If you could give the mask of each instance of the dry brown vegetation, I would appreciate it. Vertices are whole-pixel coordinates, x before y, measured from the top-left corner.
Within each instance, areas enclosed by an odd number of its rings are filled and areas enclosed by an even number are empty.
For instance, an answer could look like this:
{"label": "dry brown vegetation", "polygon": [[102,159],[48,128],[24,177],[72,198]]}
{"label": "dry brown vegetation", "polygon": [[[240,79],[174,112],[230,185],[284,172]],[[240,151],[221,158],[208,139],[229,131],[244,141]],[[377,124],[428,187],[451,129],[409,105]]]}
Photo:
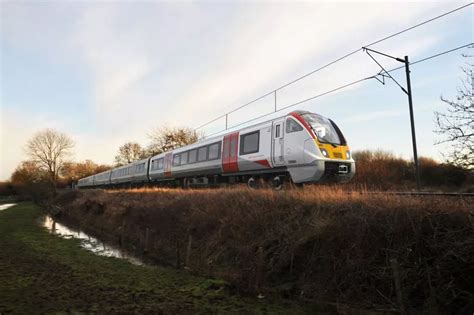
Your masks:
{"label": "dry brown vegetation", "polygon": [[[356,161],[356,173],[350,185],[366,187],[367,189],[384,190],[407,190],[415,188],[415,172],[414,163],[396,156],[390,152],[380,150],[374,151],[365,150],[354,152],[353,156]],[[420,156],[419,161],[422,185],[424,190],[443,190],[448,191],[453,190],[472,191],[474,184],[474,177],[473,172],[451,164],[440,163],[430,158]]]}
{"label": "dry brown vegetation", "polygon": [[[229,189],[199,190],[147,189],[112,191],[95,190],[71,192],[61,195],[58,200],[62,217],[74,220],[90,232],[119,239],[124,243],[148,249],[148,255],[166,264],[184,266],[190,237],[192,237],[188,268],[197,273],[224,278],[240,289],[328,302],[346,303],[362,307],[399,309],[394,282],[394,267],[398,268],[404,307],[427,312],[444,311],[454,312],[470,309],[468,305],[474,298],[472,287],[474,280],[474,244],[472,200],[455,197],[422,197],[371,194],[363,191],[347,192],[339,188],[321,187],[308,187],[304,189],[279,192],[268,190],[251,191],[236,187]],[[148,245],[145,239],[148,228]]]}

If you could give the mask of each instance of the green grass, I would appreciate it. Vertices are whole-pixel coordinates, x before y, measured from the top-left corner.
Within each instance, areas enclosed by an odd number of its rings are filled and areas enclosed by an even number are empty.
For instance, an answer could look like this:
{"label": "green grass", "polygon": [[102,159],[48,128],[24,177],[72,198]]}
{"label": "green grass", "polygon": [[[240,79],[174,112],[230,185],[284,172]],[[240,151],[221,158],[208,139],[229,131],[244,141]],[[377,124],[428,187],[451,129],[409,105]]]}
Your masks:
{"label": "green grass", "polygon": [[267,301],[235,294],[223,281],[203,278],[190,275],[185,272],[157,266],[136,266],[119,259],[98,256],[80,248],[78,239],[62,239],[50,234],[37,223],[41,213],[40,209],[31,203],[22,203],[0,212],[0,314],[77,313],[165,313],[284,313],[293,314],[308,311],[293,303]]}

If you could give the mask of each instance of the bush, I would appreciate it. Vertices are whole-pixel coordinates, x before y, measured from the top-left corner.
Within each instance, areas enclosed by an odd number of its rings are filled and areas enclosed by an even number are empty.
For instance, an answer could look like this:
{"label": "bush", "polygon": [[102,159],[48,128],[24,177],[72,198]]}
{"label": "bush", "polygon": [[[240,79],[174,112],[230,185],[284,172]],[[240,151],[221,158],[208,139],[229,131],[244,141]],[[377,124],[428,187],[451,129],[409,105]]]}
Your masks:
{"label": "bush", "polygon": [[184,260],[189,235],[193,237],[189,268],[195,272],[221,277],[243,290],[282,294],[324,301],[335,301],[368,307],[381,306],[392,308],[397,305],[390,260],[396,259],[400,269],[400,277],[409,307],[430,312],[434,302],[445,312],[459,312],[474,296],[471,285],[474,281],[471,271],[474,248],[471,220],[472,211],[468,200],[439,197],[422,198],[417,197],[373,194],[362,192],[347,192],[339,188],[316,187],[277,193],[269,190],[250,191],[242,188],[207,190],[149,189],[110,191],[93,190],[70,193],[62,198],[62,214],[94,232],[121,240],[134,246],[144,247],[145,232],[148,227],[149,242],[148,246],[149,255],[166,264],[175,265]]}
{"label": "bush", "polygon": [[0,196],[9,196],[16,195],[16,191],[14,187],[11,182],[0,182]]}
{"label": "bush", "polygon": [[[384,190],[393,189],[401,190],[414,188],[416,181],[414,163],[394,156],[392,153],[384,151],[366,151],[357,151],[353,153],[354,159],[356,162],[356,174],[352,182],[353,185],[366,187],[370,189],[380,189]],[[469,171],[453,165],[447,164],[441,164],[430,158],[420,157],[419,162],[422,185],[426,188],[440,187],[445,188],[458,188],[464,185],[469,175]]]}

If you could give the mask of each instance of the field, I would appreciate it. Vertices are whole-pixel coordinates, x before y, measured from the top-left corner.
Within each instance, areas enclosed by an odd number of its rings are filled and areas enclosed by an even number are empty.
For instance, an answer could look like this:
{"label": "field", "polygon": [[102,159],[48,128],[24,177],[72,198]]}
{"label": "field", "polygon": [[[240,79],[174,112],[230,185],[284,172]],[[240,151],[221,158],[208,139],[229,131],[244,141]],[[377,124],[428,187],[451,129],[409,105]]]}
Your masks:
{"label": "field", "polygon": [[232,287],[222,280],[199,277],[164,267],[136,266],[122,260],[97,256],[80,248],[77,240],[59,238],[49,234],[37,222],[42,213],[38,207],[30,203],[22,203],[14,207],[0,212],[0,314],[42,314],[46,313],[61,314],[79,314],[87,313],[108,314],[112,313],[125,314],[137,313],[142,314],[225,313],[229,312],[248,313],[309,313],[313,310],[282,301],[276,302],[267,299],[259,300],[255,297],[243,296],[235,293]]}
{"label": "field", "polygon": [[472,200],[455,197],[429,197],[378,195],[363,191],[345,191],[339,188],[316,187],[278,192],[267,190],[252,191],[235,187],[231,189],[216,189],[212,190],[146,189],[109,191],[96,190],[69,192],[60,196],[51,210],[64,220],[69,220],[98,236],[118,241],[129,248],[146,251],[147,255],[163,265],[174,266],[192,273],[224,279],[240,292],[252,295],[262,294],[277,299],[286,298],[313,304],[340,304],[359,309],[398,311],[403,310],[432,313],[467,312],[473,309],[474,245]]}

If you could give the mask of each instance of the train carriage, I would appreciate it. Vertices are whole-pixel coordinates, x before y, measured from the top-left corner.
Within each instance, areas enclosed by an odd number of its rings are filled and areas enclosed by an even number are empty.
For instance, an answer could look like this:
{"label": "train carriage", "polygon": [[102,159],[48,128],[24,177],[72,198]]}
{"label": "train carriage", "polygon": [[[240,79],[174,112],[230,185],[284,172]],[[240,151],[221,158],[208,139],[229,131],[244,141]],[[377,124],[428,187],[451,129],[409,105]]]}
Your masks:
{"label": "train carriage", "polygon": [[285,116],[243,128],[225,135],[208,138],[186,146],[107,171],[110,179],[107,183],[106,172],[96,175],[97,179],[91,182],[79,180],[78,187],[155,183],[172,182],[185,186],[217,184],[222,183],[246,182],[250,187],[255,187],[259,179],[269,180],[278,188],[285,179],[297,184],[327,181],[347,182],[355,175],[355,164],[346,141],[341,131],[333,121],[320,115],[304,111],[294,111]]}

